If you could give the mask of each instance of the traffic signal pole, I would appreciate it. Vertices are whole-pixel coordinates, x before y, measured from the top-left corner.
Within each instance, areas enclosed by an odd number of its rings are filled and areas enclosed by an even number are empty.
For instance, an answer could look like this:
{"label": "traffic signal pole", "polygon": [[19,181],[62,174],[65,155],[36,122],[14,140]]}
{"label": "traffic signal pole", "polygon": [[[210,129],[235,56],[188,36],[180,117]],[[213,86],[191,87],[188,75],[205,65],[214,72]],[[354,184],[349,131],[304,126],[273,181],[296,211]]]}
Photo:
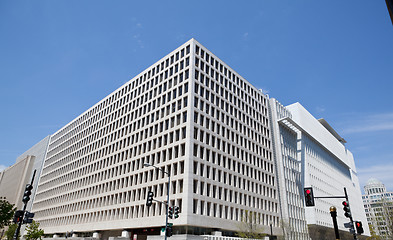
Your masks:
{"label": "traffic signal pole", "polygon": [[170,187],[170,175],[171,174],[167,173],[168,177],[168,182],[167,193],[167,197],[166,214],[166,218],[165,231],[165,235],[164,239],[167,240],[168,226],[168,219],[169,203]]}
{"label": "traffic signal pole", "polygon": [[171,182],[170,177],[170,172],[168,172],[156,166],[152,165],[148,163],[146,163],[142,164],[146,167],[153,167],[157,169],[165,174],[167,174],[168,178],[167,194],[166,209],[165,227],[165,235],[164,239],[167,240],[168,230],[168,222],[169,204],[170,186]]}
{"label": "traffic signal pole", "polygon": [[[23,221],[23,217],[19,219],[18,226],[14,234],[13,240],[17,240],[20,233],[21,226]],[[23,211],[23,215],[25,214],[27,206],[28,201],[23,201],[24,203]],[[35,177],[36,171],[35,169],[31,180],[31,181],[30,185],[33,186],[34,179]]]}
{"label": "traffic signal pole", "polygon": [[[357,240],[356,230],[355,232],[354,227],[354,222],[352,216],[352,215],[351,213],[349,217],[351,224],[352,222],[353,229],[352,227],[353,232],[353,236],[355,240]],[[346,188],[344,186],[344,191],[346,200],[349,205],[349,201]]]}
{"label": "traffic signal pole", "polygon": [[[344,208],[344,210],[349,212],[349,213],[348,217],[346,214],[345,216],[350,219],[351,227],[352,225],[351,230],[350,232],[353,233],[353,239],[358,240],[356,232],[354,228],[354,222],[352,216],[352,215],[350,212],[348,195],[347,192],[346,187],[344,187],[344,192],[345,196],[327,196],[317,197],[313,196],[312,190],[311,186],[310,188],[304,188],[305,192],[306,200],[306,206],[314,206],[314,198],[344,198],[347,200],[343,202]],[[311,204],[313,205],[307,205],[307,193],[313,199],[308,201],[313,203]],[[345,210],[345,207],[348,207],[348,210]],[[335,218],[334,217],[333,220],[333,225],[335,220]],[[331,210],[332,218],[334,214],[333,212],[333,215]],[[307,190],[308,189],[311,191],[307,192]],[[345,206],[344,204],[345,202]]]}

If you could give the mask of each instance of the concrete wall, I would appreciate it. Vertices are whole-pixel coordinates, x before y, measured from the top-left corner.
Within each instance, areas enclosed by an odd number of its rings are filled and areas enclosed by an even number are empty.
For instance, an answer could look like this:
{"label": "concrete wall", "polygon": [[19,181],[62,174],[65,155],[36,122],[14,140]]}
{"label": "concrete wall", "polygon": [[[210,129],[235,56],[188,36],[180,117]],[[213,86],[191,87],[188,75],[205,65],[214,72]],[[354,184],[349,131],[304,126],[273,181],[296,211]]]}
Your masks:
{"label": "concrete wall", "polygon": [[[361,193],[354,160],[352,153],[346,148],[344,144],[327,129],[316,119],[299,103],[296,103],[286,107],[292,114],[292,120],[298,127],[302,131],[302,135],[299,139],[302,145],[301,152],[301,157],[304,168],[304,187],[313,187],[315,197],[332,196],[344,196],[344,186],[347,190],[349,200],[354,221],[360,221],[366,223],[366,217],[362,202]],[[345,198],[334,198],[330,199],[324,198],[315,199],[315,207],[306,207],[306,214],[307,224],[332,227],[332,222],[329,210],[330,206],[335,206],[337,209],[337,219],[339,228],[345,232],[344,223],[349,222],[348,218],[344,217],[344,212],[342,209],[342,202]],[[363,224],[365,235],[369,234],[368,224]]]}
{"label": "concrete wall", "polygon": [[15,205],[18,209],[22,208],[23,204],[21,200],[24,192],[25,186],[29,181],[29,178],[31,174],[31,170],[33,169],[34,161],[35,157],[28,155],[18,161],[13,165],[4,170],[2,173],[0,181],[0,196],[6,197],[6,200]]}

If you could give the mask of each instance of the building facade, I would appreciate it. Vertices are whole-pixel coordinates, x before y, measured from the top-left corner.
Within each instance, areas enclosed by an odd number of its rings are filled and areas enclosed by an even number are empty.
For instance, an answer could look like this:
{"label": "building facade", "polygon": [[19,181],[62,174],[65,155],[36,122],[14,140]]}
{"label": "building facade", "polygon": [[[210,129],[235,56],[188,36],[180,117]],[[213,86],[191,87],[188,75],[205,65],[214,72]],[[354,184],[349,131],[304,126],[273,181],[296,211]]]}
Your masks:
{"label": "building facade", "polygon": [[[18,157],[15,164],[9,167],[0,173],[0,197],[6,197],[7,201],[15,205],[18,209],[22,209],[23,205],[22,198],[24,194],[26,184],[30,183],[33,176],[34,170],[36,170],[35,179],[34,177],[31,199],[34,200],[35,194],[38,184],[39,179],[48,145],[50,136],[48,136],[45,138]],[[30,201],[27,206],[27,211],[30,211],[32,208],[32,201]]]}
{"label": "building facade", "polygon": [[[165,225],[167,191],[169,186],[169,205],[181,208],[179,218],[172,220],[175,237],[182,239],[203,239],[202,235],[215,235],[234,236],[237,231],[245,231],[239,223],[252,221],[264,234],[283,235],[288,240],[322,239],[322,235],[333,231],[329,209],[333,205],[337,207],[340,230],[348,232],[343,223],[349,221],[344,217],[341,205],[342,199],[316,199],[314,208],[304,208],[303,187],[313,187],[315,196],[343,195],[343,187],[347,188],[354,218],[365,222],[365,214],[362,207],[360,190],[352,154],[345,148],[344,141],[324,119],[317,120],[298,103],[285,107],[253,86],[196,40],[192,39],[187,42],[139,74],[46,139],[44,151],[40,156],[41,161],[29,165],[30,172],[35,168],[40,168],[33,206],[35,218],[48,236],[65,237],[66,232],[73,232],[75,237],[91,237],[104,239],[121,236],[142,239],[162,236],[161,228]],[[145,206],[148,191],[153,191],[154,201],[150,207]],[[25,153],[20,159],[27,158]]]}
{"label": "building facade", "polygon": [[[271,98],[272,122],[275,139],[275,158],[277,162],[278,182],[283,221],[288,224],[288,239],[308,239],[307,232],[312,239],[323,239],[328,235],[334,238],[332,221],[329,208],[334,205],[337,209],[337,223],[342,237],[349,239],[353,238],[343,224],[350,221],[345,217],[342,208],[342,202],[345,198],[315,198],[315,207],[304,207],[303,198],[303,187],[313,187],[314,197],[321,197],[344,196],[344,186],[347,191],[354,221],[361,221],[366,224],[365,212],[361,206],[361,192],[354,161],[352,154],[345,146],[345,140],[323,119],[316,120],[301,104],[297,103],[284,107],[274,99]],[[364,226],[364,235],[369,235],[369,228]],[[308,229],[304,227],[307,223]]]}
{"label": "building facade", "polygon": [[[32,212],[32,203],[33,203],[37,187],[49,141],[50,136],[48,136],[25,152],[16,159],[16,163],[11,166],[0,172],[0,197],[5,197],[8,202],[15,205],[16,208],[20,210],[23,209],[24,203],[21,201],[24,195],[26,184],[30,184],[34,175],[32,193],[30,197],[31,199],[26,206],[26,211]],[[23,236],[25,225],[22,225],[21,232]]]}
{"label": "building facade", "polygon": [[276,100],[273,97],[270,101],[270,113],[273,136],[274,158],[276,162],[281,214],[281,225],[283,228],[285,239],[290,240],[305,240],[310,239],[309,236],[303,197],[304,177],[301,156],[301,146],[298,140],[301,135],[301,131],[287,121],[286,124],[279,120],[287,118],[292,119],[292,115],[290,111]]}
{"label": "building facade", "polygon": [[[192,39],[141,73],[62,128],[51,136],[34,204],[35,218],[46,233],[61,236],[70,230],[82,236],[92,235],[101,237],[125,235],[137,236],[158,235],[165,224],[165,205],[168,179],[164,171],[171,174],[169,205],[180,207],[180,217],[173,221],[175,234],[184,234],[184,240],[188,236],[220,232],[225,235],[232,235],[239,230],[238,223],[250,212],[256,224],[267,226],[262,230],[268,234],[270,224],[274,233],[279,233],[280,221],[275,169],[273,159],[267,97],[195,40]],[[153,191],[155,202],[148,208],[145,204],[148,191]],[[144,167],[145,162],[156,167]]]}
{"label": "building facade", "polygon": [[368,223],[373,229],[376,234],[380,236],[384,239],[391,239],[392,235],[393,219],[392,211],[393,213],[393,192],[388,192],[384,184],[380,181],[374,178],[370,178],[364,188],[365,193],[362,197]]}

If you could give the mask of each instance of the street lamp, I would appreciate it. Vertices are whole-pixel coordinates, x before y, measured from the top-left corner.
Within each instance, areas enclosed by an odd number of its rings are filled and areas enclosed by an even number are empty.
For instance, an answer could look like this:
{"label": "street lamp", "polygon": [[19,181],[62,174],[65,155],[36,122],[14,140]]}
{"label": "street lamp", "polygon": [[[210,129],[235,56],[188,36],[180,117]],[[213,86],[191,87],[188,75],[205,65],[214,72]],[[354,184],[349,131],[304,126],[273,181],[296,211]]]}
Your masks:
{"label": "street lamp", "polygon": [[163,170],[163,169],[156,167],[158,166],[151,165],[151,164],[146,162],[146,163],[142,164],[146,167],[153,167],[166,174],[167,174],[168,178],[167,196],[166,209],[166,216],[165,233],[165,237],[164,239],[166,240],[167,238],[168,219],[169,203],[170,185],[170,173]]}

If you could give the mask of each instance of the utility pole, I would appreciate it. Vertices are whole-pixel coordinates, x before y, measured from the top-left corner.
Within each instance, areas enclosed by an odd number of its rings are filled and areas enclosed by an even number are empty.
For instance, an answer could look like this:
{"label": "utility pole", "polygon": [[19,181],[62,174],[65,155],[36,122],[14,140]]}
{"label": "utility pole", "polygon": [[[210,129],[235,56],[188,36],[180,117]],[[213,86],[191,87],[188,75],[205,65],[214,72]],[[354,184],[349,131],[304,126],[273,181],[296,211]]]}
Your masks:
{"label": "utility pole", "polygon": [[[350,212],[348,219],[349,217],[352,227],[351,226],[351,231],[353,234],[354,240],[357,240],[357,237],[356,232],[353,226],[354,226],[354,222],[352,216],[352,215]],[[349,201],[347,191],[345,187],[344,186],[344,190],[346,201],[348,204],[349,206]]]}
{"label": "utility pole", "polygon": [[[350,228],[350,232],[353,234],[354,240],[357,240],[357,236],[356,232],[354,228],[354,223],[350,209],[349,205],[349,201],[347,191],[345,186],[344,189],[344,196],[328,196],[314,197],[312,187],[307,187],[309,188],[304,188],[304,194],[306,206],[314,206],[315,204],[314,199],[319,198],[345,198],[346,200],[342,203],[344,206],[345,216],[350,219],[350,223],[351,227]],[[334,214],[334,212],[332,215],[332,207],[331,209],[332,219]],[[336,211],[335,214],[337,216]],[[338,236],[336,233],[336,237]]]}
{"label": "utility pole", "polygon": [[157,166],[152,165],[149,163],[144,163],[144,166],[147,167],[153,167],[157,169],[165,174],[167,174],[168,178],[167,195],[166,208],[166,212],[165,229],[165,235],[164,239],[167,240],[168,230],[168,220],[169,204],[170,186],[170,173],[162,169],[157,167]]}
{"label": "utility pole", "polygon": [[[24,194],[22,201],[24,202],[24,206],[22,212],[23,210],[23,215],[25,214],[27,206],[28,201],[29,203],[32,187],[33,189],[33,184],[36,172],[36,170],[35,169],[32,177],[31,182],[31,183],[26,185],[25,191]],[[24,218],[23,217],[19,219],[18,226],[16,230],[14,235],[13,240],[17,240],[20,233],[21,226]]]}

